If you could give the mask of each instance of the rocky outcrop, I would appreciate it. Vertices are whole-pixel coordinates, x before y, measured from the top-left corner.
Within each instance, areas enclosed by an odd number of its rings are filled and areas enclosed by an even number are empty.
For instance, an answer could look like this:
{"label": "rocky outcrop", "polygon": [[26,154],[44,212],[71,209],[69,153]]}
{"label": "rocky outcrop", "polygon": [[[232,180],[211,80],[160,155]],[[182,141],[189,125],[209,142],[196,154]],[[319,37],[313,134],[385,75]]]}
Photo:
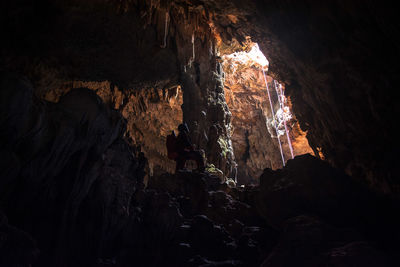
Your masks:
{"label": "rocky outcrop", "polygon": [[269,256],[261,266],[265,267],[272,266],[326,266],[349,266],[353,265],[374,266],[393,266],[394,262],[378,249],[371,244],[365,241],[360,241],[360,235],[356,231],[349,229],[338,228],[323,222],[317,218],[306,216],[297,216],[286,221],[284,230],[277,245]]}
{"label": "rocky outcrop", "polygon": [[122,139],[124,124],[120,115],[114,110],[109,109],[94,92],[84,88],[72,90],[61,98],[57,104],[37,100],[33,95],[33,88],[27,80],[17,75],[1,73],[1,80],[1,141],[1,164],[0,195],[1,204],[10,221],[17,227],[29,233],[37,242],[41,252],[39,261],[39,265],[67,266],[78,265],[93,261],[108,251],[107,244],[118,236],[121,228],[129,219],[131,198],[137,188],[141,188],[144,175],[143,162],[136,159],[131,147]]}
{"label": "rocky outcrop", "polygon": [[185,254],[180,257],[181,262],[178,266],[194,266],[225,264],[229,266],[255,266],[261,262],[265,252],[272,248],[276,235],[274,231],[266,225],[253,207],[226,193],[226,184],[221,183],[219,178],[210,174],[187,171],[181,171],[174,175],[166,174],[159,177],[153,177],[149,182],[149,190],[155,190],[163,194],[170,194],[172,198],[176,200],[184,220],[184,224],[181,229],[182,233],[178,235],[181,249],[185,248]]}
{"label": "rocky outcrop", "polygon": [[[187,122],[198,147],[205,150],[208,161],[224,172],[226,176],[231,176],[235,166],[230,139],[230,114],[224,96],[222,70],[219,60],[219,49],[212,25],[213,12],[204,5],[194,5],[189,1],[143,1],[112,3],[105,1],[88,2],[77,4],[65,1],[45,5],[45,6],[25,4],[25,9],[10,4],[10,8],[22,17],[31,18],[37,16],[41,19],[32,22],[27,33],[18,40],[22,42],[36,42],[37,49],[23,49],[27,57],[20,58],[22,48],[14,43],[13,38],[4,44],[4,52],[0,62],[9,71],[21,71],[33,80],[37,95],[53,98],[60,94],[61,89],[73,88],[79,82],[90,88],[96,88],[101,97],[119,97],[113,90],[117,87],[126,98],[140,98],[126,101],[136,106],[131,108],[128,125],[138,125],[138,116],[157,124],[172,118],[182,120],[182,111],[174,106],[171,110],[177,113],[164,112],[164,103],[157,102],[158,95],[174,87],[181,86],[183,94],[183,119]],[[128,129],[134,141],[141,144],[146,155],[149,159],[150,170],[170,171],[173,163],[163,160],[164,150],[158,147],[163,146],[165,131],[170,131],[177,126],[159,131],[145,122],[137,128]],[[5,29],[11,33],[20,34],[15,28],[24,28],[26,24],[20,25],[18,21],[7,20]],[[156,106],[145,103],[160,103],[160,113],[150,109]],[[151,138],[141,141],[147,135],[160,134],[162,138]],[[135,110],[142,109],[145,105],[147,110],[136,116]],[[47,25],[47,29],[41,28],[41,23]],[[145,104],[139,102],[141,98]]]}
{"label": "rocky outcrop", "polygon": [[[198,265],[220,261],[226,256],[234,267],[240,261],[246,266],[263,262],[261,266],[287,266],[295,263],[301,266],[343,266],[343,264],[366,264],[366,259],[373,266],[394,266],[398,260],[396,253],[400,236],[397,227],[398,221],[392,219],[391,212],[398,203],[375,194],[361,184],[327,163],[309,155],[303,155],[289,161],[285,169],[273,171],[268,168],[260,179],[260,187],[238,188],[228,189],[217,182],[217,178],[202,173],[180,172],[175,175],[166,175],[158,177],[149,184],[151,188],[161,192],[168,192],[178,203],[185,222],[187,248],[202,256],[188,260]],[[227,234],[218,233],[216,227],[222,227]],[[225,242],[235,245],[228,249]],[[252,233],[249,240],[246,233]],[[190,232],[196,228],[196,234]],[[214,254],[217,249],[220,254]]]}
{"label": "rocky outcrop", "polygon": [[181,123],[183,118],[181,105],[183,104],[181,87],[172,81],[168,81],[164,83],[154,84],[152,88],[149,83],[141,84],[139,88],[123,89],[107,81],[100,82],[88,81],[76,81],[72,82],[65,82],[59,87],[47,91],[44,99],[53,102],[58,102],[60,97],[68,92],[72,89],[81,88],[89,88],[99,96],[105,104],[121,113],[126,122],[126,130],[124,134],[129,140],[130,144],[138,148],[148,160],[146,168],[147,173],[151,176],[167,171],[172,173],[175,169],[175,163],[167,158],[166,143],[166,137],[173,130],[177,131],[177,126]]}
{"label": "rocky outcrop", "polygon": [[7,218],[0,210],[0,266],[30,266],[36,261],[38,256],[40,252],[35,241],[33,239],[29,234],[13,226],[8,224]]}
{"label": "rocky outcrop", "polygon": [[260,191],[255,204],[259,212],[271,226],[277,229],[283,229],[287,220],[296,216],[307,215],[315,216],[321,220],[340,228],[347,227],[353,229],[362,234],[362,239],[373,240],[382,244],[386,247],[397,247],[396,241],[400,236],[397,226],[398,222],[392,215],[392,210],[400,204],[397,202],[374,193],[363,184],[351,178],[338,169],[332,168],[328,163],[308,155],[297,156],[294,160],[289,160],[285,169],[274,171],[266,169],[260,179]]}
{"label": "rocky outcrop", "polygon": [[386,2],[331,1],[328,5],[306,1],[256,1],[261,27],[255,30],[252,40],[258,43],[270,62],[270,73],[278,80],[285,82],[288,94],[291,98],[294,111],[303,130],[307,132],[307,137],[311,146],[316,150],[321,149],[326,159],[353,176],[363,180],[376,190],[397,196],[399,191],[396,164],[392,159],[397,158],[394,147],[390,143],[396,139],[394,126],[391,122],[399,112],[393,101],[398,81],[398,66],[399,50],[397,44],[399,40],[396,27],[397,23],[397,15],[388,6]]}
{"label": "rocky outcrop", "polygon": [[354,206],[359,206],[359,201],[365,201],[367,191],[343,173],[329,166],[326,162],[320,161],[308,154],[296,157],[295,160],[289,160],[287,166],[282,169],[274,171],[266,169],[260,179],[260,198],[257,204],[261,212],[272,226],[279,228],[286,219],[303,214],[316,214],[331,221],[335,219],[351,221],[347,216],[355,216]]}

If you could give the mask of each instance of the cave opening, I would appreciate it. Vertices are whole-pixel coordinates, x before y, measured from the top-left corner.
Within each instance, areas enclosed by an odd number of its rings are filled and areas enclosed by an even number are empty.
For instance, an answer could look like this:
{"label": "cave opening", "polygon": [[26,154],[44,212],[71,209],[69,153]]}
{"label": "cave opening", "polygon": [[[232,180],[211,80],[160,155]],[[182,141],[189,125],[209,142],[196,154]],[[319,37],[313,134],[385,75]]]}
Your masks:
{"label": "cave opening", "polygon": [[287,161],[295,156],[308,153],[314,154],[308,143],[305,132],[300,129],[297,119],[291,108],[291,99],[285,96],[285,85],[272,78],[268,73],[269,62],[256,43],[252,42],[249,36],[245,45],[238,51],[231,53],[227,53],[222,56],[225,82],[224,86],[226,99],[229,109],[232,114],[232,130],[231,137],[235,156],[238,166],[238,181],[239,185],[258,184],[258,178],[265,168],[277,169],[284,167]]}
{"label": "cave opening", "polygon": [[[242,266],[333,266],[400,266],[400,222],[398,216],[400,193],[396,148],[392,141],[396,140],[393,115],[398,113],[393,92],[398,87],[399,51],[398,14],[383,1],[316,1],[136,0],[20,0],[0,2],[0,30],[4,39],[0,45],[0,266],[65,267]],[[208,165],[205,171],[182,170],[175,172],[175,162],[167,158],[165,138],[182,121],[187,122],[193,143],[204,150]]]}

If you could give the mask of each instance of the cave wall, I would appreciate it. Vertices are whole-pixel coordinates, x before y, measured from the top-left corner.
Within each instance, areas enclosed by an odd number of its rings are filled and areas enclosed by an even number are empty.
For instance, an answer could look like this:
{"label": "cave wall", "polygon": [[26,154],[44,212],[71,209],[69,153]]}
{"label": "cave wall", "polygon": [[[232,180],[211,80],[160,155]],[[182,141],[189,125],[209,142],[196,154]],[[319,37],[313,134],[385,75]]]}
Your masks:
{"label": "cave wall", "polygon": [[311,1],[258,1],[260,24],[269,29],[263,35],[254,35],[263,51],[270,60],[270,71],[287,84],[287,90],[293,102],[293,108],[299,119],[302,129],[308,132],[307,137],[314,150],[320,149],[327,159],[336,166],[346,170],[348,174],[365,181],[372,187],[381,192],[397,194],[399,189],[396,177],[394,146],[390,144],[394,137],[393,121],[396,110],[393,100],[393,95],[398,79],[396,74],[398,67],[396,62],[399,56],[398,41],[398,25],[392,9],[388,8],[385,2],[365,1],[330,1],[326,3],[319,3]]}
{"label": "cave wall", "polygon": [[[27,79],[19,75],[2,73],[0,76],[1,98],[0,120],[1,126],[0,160],[1,164],[0,195],[1,208],[7,215],[10,224],[29,233],[25,239],[35,239],[34,243],[25,242],[21,237],[16,246],[22,248],[20,258],[13,259],[13,263],[31,262],[37,258],[39,251],[35,252],[39,246],[41,258],[37,264],[46,266],[72,266],[82,264],[87,260],[92,262],[107,250],[107,241],[116,239],[122,226],[128,223],[131,203],[134,192],[143,187],[145,158],[138,157],[133,147],[124,140],[125,124],[119,112],[106,106],[93,90],[86,88],[74,89],[61,97],[58,103],[47,102],[34,96],[32,85]],[[16,257],[18,252],[11,250],[11,257]]]}
{"label": "cave wall", "polygon": [[116,84],[125,86],[134,83],[142,82],[172,80],[177,78],[177,59],[172,47],[162,47],[164,30],[158,32],[157,25],[163,25],[162,13],[156,13],[154,7],[144,0],[128,6],[125,2],[111,3],[102,0],[76,1],[23,1],[7,2],[2,3],[2,30],[5,35],[10,37],[2,44],[1,66],[9,71],[15,71],[25,74],[32,79],[36,90],[45,90],[52,86],[51,80],[70,79],[89,81],[96,81],[109,80]]}
{"label": "cave wall", "polygon": [[294,112],[297,116],[302,130],[307,132],[307,137],[313,150],[322,153],[328,161],[368,184],[377,191],[398,196],[399,182],[396,176],[397,170],[395,147],[391,142],[396,139],[393,120],[399,109],[394,103],[396,87],[398,83],[399,30],[396,12],[387,1],[345,1],[335,0],[324,2],[309,0],[296,1],[256,0],[248,3],[232,3],[225,11],[217,9],[220,14],[229,14],[221,18],[232,16],[237,18],[228,25],[222,23],[222,19],[217,22],[218,28],[227,44],[234,44],[233,39],[242,43],[244,36],[251,36],[253,42],[257,42],[270,62],[270,75],[275,79],[285,83],[288,94],[291,98]]}
{"label": "cave wall", "polygon": [[147,173],[151,176],[167,171],[172,173],[175,169],[175,162],[167,158],[166,141],[166,137],[173,130],[177,133],[177,125],[182,122],[183,116],[181,107],[183,103],[181,86],[169,83],[163,86],[163,89],[159,88],[160,84],[154,86],[149,88],[143,87],[120,90],[116,85],[106,81],[101,82],[75,81],[70,82],[66,82],[58,87],[47,91],[43,98],[47,101],[57,103],[61,97],[73,89],[87,88],[95,92],[102,100],[109,107],[119,111],[126,122],[126,129],[125,136],[129,143],[143,153],[148,160]]}
{"label": "cave wall", "polygon": [[[223,73],[217,39],[210,24],[212,20],[212,14],[209,14],[203,5],[188,7],[188,12],[175,15],[172,9],[171,13],[177,20],[178,34],[177,38],[178,53],[183,62],[181,69],[181,80],[184,93],[183,98],[184,103],[183,108],[184,120],[192,131],[192,138],[195,142],[198,148],[205,150],[208,163],[213,164],[224,172],[228,176],[234,173],[235,162],[230,139],[231,115],[225,99],[223,87]],[[194,16],[194,20],[189,19]]]}
{"label": "cave wall", "polygon": [[[229,134],[230,114],[224,97],[222,71],[218,57],[219,53],[213,27],[210,23],[214,14],[203,5],[194,4],[189,1],[131,1],[111,3],[107,1],[59,1],[55,2],[41,1],[33,3],[24,0],[14,3],[4,3],[4,14],[3,18],[5,34],[11,36],[1,48],[1,70],[14,71],[24,74],[33,82],[36,94],[41,98],[53,94],[60,94],[60,88],[66,88],[64,84],[79,81],[90,83],[109,82],[112,96],[115,85],[124,92],[153,90],[159,92],[168,90],[173,86],[181,85],[183,93],[183,118],[188,124],[198,148],[205,150],[208,161],[228,175],[232,172],[235,165]],[[171,170],[171,163],[162,159],[163,153],[147,153],[147,157],[154,157],[149,163],[164,170]],[[155,143],[146,141],[145,146],[153,146],[151,150],[163,151],[165,145],[162,139]],[[164,117],[159,112],[157,120],[150,120],[155,124],[170,119],[169,113],[163,113]],[[139,139],[140,131],[129,129],[135,140]],[[148,93],[145,102],[152,102],[152,93]],[[136,118],[134,113],[124,117]],[[151,135],[153,140],[157,139],[155,132]],[[181,112],[175,109],[179,114],[172,116],[176,119]],[[165,138],[165,129],[161,136]],[[162,146],[156,149],[155,145]]]}
{"label": "cave wall", "polygon": [[[204,114],[223,114],[216,117],[221,128],[222,143],[229,147],[229,114],[219,91],[218,54],[208,50],[218,44],[222,52],[234,49],[249,36],[258,44],[270,61],[270,74],[276,79],[285,83],[302,129],[308,133],[308,140],[315,151],[321,151],[329,162],[366,182],[381,192],[396,193],[400,189],[396,178],[395,147],[390,142],[395,139],[393,117],[398,111],[392,100],[395,86],[398,82],[397,74],[398,42],[398,25],[394,9],[389,8],[384,1],[331,1],[322,4],[311,0],[293,1],[257,0],[245,2],[205,1],[200,3],[187,1],[124,1],[113,3],[102,1],[26,1],[2,2],[1,24],[3,36],[7,36],[1,47],[1,70],[19,71],[31,78],[37,91],[45,90],[58,80],[111,81],[121,87],[141,82],[175,80],[183,83],[182,88],[187,94],[183,99],[197,99],[200,87],[202,92],[209,91],[210,100],[204,100],[192,115],[187,104],[184,117],[194,121],[200,120]],[[202,136],[209,131],[213,120],[210,116],[200,132]],[[193,43],[196,55],[192,63]],[[166,13],[169,26],[165,32]],[[201,84],[207,79],[211,84]],[[216,77],[212,76],[209,70],[216,73]],[[215,112],[207,111],[209,107]]]}

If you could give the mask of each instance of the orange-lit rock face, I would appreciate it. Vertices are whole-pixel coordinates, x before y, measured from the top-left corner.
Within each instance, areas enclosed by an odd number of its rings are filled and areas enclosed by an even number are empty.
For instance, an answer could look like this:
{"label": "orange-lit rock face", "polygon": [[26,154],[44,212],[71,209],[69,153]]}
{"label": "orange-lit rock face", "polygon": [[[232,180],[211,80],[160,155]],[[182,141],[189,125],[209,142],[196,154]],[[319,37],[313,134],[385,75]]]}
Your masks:
{"label": "orange-lit rock face", "polygon": [[107,104],[114,109],[119,110],[126,120],[126,135],[133,146],[140,147],[141,152],[144,152],[149,164],[149,174],[152,175],[156,172],[164,171],[173,172],[175,168],[175,162],[168,159],[165,142],[166,142],[166,136],[173,130],[176,132],[177,125],[182,122],[182,111],[181,106],[183,102],[181,87],[176,85],[169,87],[169,89],[151,88],[144,88],[128,90],[121,90],[116,86],[112,85],[109,81],[98,82],[94,81],[74,81],[67,82],[62,86],[56,89],[48,91],[44,98],[45,99],[52,102],[58,102],[59,98],[73,88],[88,88],[94,91]]}
{"label": "orange-lit rock face", "polygon": [[146,89],[130,94],[127,99],[127,103],[122,110],[122,114],[126,118],[128,123],[127,128],[128,133],[135,145],[141,146],[142,150],[149,160],[150,176],[157,172],[173,172],[175,168],[175,162],[167,158],[166,141],[166,136],[173,130],[177,128],[178,124],[182,122],[182,111],[181,106],[183,102],[182,97],[182,93],[179,86],[168,90],[154,89],[152,90]]}
{"label": "orange-lit rock face", "polygon": [[[281,168],[283,164],[278,141],[272,119],[272,115],[267,92],[262,71],[259,66],[254,64],[254,61],[248,60],[243,60],[239,61],[230,57],[224,57],[224,61],[223,65],[225,73],[225,92],[227,103],[232,114],[232,123],[233,127],[232,142],[236,159],[238,163],[238,181],[244,183],[249,182],[253,179],[259,177],[262,172],[265,168],[270,168],[274,169]],[[306,138],[306,134],[302,132],[293,114],[293,119],[287,122],[290,138],[295,156],[307,153],[313,153]],[[273,79],[269,76],[267,76],[272,101],[275,112],[279,109],[279,103],[273,85]],[[286,134],[280,136],[285,161],[291,158],[291,154]],[[290,99],[287,99],[287,106],[291,107]]]}

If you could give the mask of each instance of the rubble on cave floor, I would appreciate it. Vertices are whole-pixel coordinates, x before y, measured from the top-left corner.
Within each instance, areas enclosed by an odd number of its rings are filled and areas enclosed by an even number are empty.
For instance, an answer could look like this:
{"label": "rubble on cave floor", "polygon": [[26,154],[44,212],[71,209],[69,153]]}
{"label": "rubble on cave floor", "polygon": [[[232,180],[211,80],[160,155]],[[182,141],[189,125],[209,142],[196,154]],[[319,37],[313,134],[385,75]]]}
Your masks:
{"label": "rubble on cave floor", "polygon": [[[289,266],[396,266],[397,257],[394,252],[399,240],[398,221],[388,221],[391,202],[379,198],[339,171],[331,167],[327,163],[306,155],[290,161],[286,168],[277,171],[265,170],[259,187],[232,188],[220,182],[219,178],[206,172],[179,171],[175,174],[165,173],[149,180],[148,188],[138,188],[133,196],[129,210],[129,217],[124,224],[118,224],[119,234],[109,241],[93,266],[260,266],[268,267]],[[7,225],[6,220],[1,219],[0,232],[11,228]],[[23,242],[32,242],[26,237]],[[391,238],[391,242],[382,247]],[[31,250],[27,250],[28,257]],[[20,230],[12,230],[16,233]]]}
{"label": "rubble on cave floor", "polygon": [[[399,240],[398,232],[395,228],[395,222],[387,222],[388,214],[381,209],[386,203],[344,174],[310,155],[304,155],[291,160],[287,167],[278,171],[266,170],[261,178],[261,187],[231,188],[219,182],[219,178],[206,172],[202,173],[187,171],[181,171],[176,174],[165,174],[151,178],[147,189],[137,196],[134,204],[142,208],[143,221],[149,223],[158,231],[169,234],[163,241],[160,258],[168,259],[165,264],[173,266],[371,266],[393,266],[394,262],[389,252],[384,250],[378,243],[389,238],[388,228],[395,239]],[[159,236],[154,235],[149,243],[161,241]],[[151,250],[143,260],[148,260],[155,251]],[[382,240],[376,240],[376,235],[380,236]],[[380,220],[376,220],[376,215],[380,215]]]}
{"label": "rubble on cave floor", "polygon": [[[164,255],[159,257],[169,258],[168,266],[258,266],[265,257],[265,252],[270,250],[276,242],[277,231],[268,226],[253,207],[247,203],[240,201],[234,193],[235,189],[221,183],[219,178],[206,172],[180,171],[176,174],[164,174],[149,180],[148,188],[136,196],[135,206],[140,207],[142,212],[140,216],[143,222],[143,227],[152,226],[162,232],[169,233],[169,236],[157,236],[158,241],[163,238]],[[151,258],[151,251],[142,261]],[[141,241],[145,242],[146,237]],[[152,244],[155,240],[149,241]]]}

